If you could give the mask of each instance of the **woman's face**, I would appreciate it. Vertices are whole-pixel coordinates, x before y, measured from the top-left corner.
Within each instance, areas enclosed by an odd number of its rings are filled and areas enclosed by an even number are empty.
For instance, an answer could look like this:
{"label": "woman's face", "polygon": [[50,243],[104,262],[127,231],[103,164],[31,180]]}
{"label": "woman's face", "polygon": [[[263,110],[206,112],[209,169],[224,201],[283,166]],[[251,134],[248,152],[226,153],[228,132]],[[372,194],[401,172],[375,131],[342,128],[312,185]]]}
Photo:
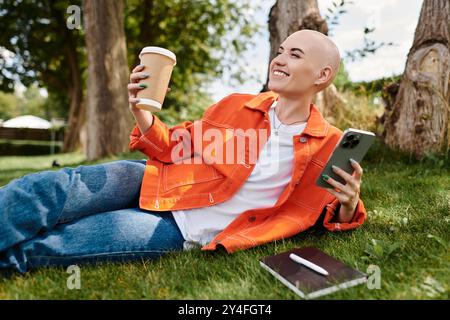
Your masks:
{"label": "woman's face", "polygon": [[300,43],[293,45],[290,44],[285,41],[280,46],[277,53],[277,56],[271,61],[268,88],[273,91],[282,94],[292,93],[301,94],[305,93],[314,86],[314,69]]}
{"label": "woman's face", "polygon": [[307,94],[313,95],[317,90],[316,84],[322,84],[330,79],[330,74],[326,75],[331,69],[326,72],[324,68],[329,60],[327,48],[324,45],[324,40],[310,33],[300,31],[288,37],[280,46],[276,57],[271,61],[269,70],[270,70],[268,86],[269,90],[276,92],[283,95],[296,96],[301,96]]}

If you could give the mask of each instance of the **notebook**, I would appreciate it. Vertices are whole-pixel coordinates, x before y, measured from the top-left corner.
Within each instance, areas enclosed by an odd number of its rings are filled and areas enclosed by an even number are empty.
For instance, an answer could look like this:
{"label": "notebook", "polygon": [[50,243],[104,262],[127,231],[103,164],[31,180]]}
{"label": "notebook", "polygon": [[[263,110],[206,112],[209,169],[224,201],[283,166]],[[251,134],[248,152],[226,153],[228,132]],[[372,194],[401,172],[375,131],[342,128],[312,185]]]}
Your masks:
{"label": "notebook", "polygon": [[[319,250],[310,246],[305,248],[295,248],[286,252],[271,256],[267,256],[259,259],[260,265],[297,294],[304,299],[311,299],[364,283],[367,281],[367,275],[355,269],[350,267]],[[290,259],[289,255],[293,253],[321,267],[327,271],[329,275],[325,276],[313,270]]]}

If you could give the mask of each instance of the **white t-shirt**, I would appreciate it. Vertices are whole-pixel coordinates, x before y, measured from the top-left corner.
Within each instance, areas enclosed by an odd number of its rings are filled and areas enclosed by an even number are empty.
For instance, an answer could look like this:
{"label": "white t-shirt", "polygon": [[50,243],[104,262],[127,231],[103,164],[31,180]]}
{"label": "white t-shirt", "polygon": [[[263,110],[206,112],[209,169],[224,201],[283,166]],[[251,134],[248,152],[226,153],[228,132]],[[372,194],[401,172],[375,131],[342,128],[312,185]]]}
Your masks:
{"label": "white t-shirt", "polygon": [[[227,201],[208,207],[172,211],[176,222],[185,240],[183,249],[187,250],[207,244],[239,215],[246,210],[271,207],[275,205],[280,195],[291,179],[294,159],[293,144],[293,136],[298,135],[304,130],[306,123],[294,125],[285,125],[280,122],[276,115],[274,107],[278,101],[274,101],[269,111],[270,124],[275,124],[271,131],[271,135],[263,148],[250,176],[240,189]],[[278,135],[275,134],[275,128],[278,128]]]}

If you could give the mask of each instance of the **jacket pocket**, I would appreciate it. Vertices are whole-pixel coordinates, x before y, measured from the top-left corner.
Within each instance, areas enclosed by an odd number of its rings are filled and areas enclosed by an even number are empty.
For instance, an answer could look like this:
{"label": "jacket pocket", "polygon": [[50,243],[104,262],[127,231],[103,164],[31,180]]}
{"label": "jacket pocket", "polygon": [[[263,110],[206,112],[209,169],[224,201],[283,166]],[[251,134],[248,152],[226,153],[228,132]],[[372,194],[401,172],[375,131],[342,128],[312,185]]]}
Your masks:
{"label": "jacket pocket", "polygon": [[224,178],[224,176],[211,165],[203,163],[199,164],[191,163],[185,163],[181,164],[169,164],[164,166],[163,175],[163,184],[164,192],[175,188],[184,186],[197,184]]}
{"label": "jacket pocket", "polygon": [[325,201],[329,193],[323,188],[316,185],[316,180],[319,176],[323,170],[323,166],[321,165],[313,159],[308,166],[305,171],[299,183],[295,188],[293,192],[290,197],[290,200],[296,204],[308,209],[317,210],[321,210],[325,204]]}

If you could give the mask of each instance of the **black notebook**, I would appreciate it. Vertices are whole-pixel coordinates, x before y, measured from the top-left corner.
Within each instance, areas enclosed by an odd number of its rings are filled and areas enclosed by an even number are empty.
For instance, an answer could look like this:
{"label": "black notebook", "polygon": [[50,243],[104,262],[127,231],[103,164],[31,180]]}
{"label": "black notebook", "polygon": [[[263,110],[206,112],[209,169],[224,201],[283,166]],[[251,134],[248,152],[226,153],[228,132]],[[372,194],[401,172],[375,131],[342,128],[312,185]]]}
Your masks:
{"label": "black notebook", "polygon": [[[264,257],[259,260],[262,267],[267,270],[279,280],[301,297],[307,299],[316,298],[336,291],[354,286],[363,283],[367,282],[367,275],[355,269],[350,267],[319,250],[311,247],[305,248],[296,248],[276,255]],[[327,276],[323,275],[312,269],[292,260],[289,256],[292,252],[302,258],[307,260],[329,272]]]}

